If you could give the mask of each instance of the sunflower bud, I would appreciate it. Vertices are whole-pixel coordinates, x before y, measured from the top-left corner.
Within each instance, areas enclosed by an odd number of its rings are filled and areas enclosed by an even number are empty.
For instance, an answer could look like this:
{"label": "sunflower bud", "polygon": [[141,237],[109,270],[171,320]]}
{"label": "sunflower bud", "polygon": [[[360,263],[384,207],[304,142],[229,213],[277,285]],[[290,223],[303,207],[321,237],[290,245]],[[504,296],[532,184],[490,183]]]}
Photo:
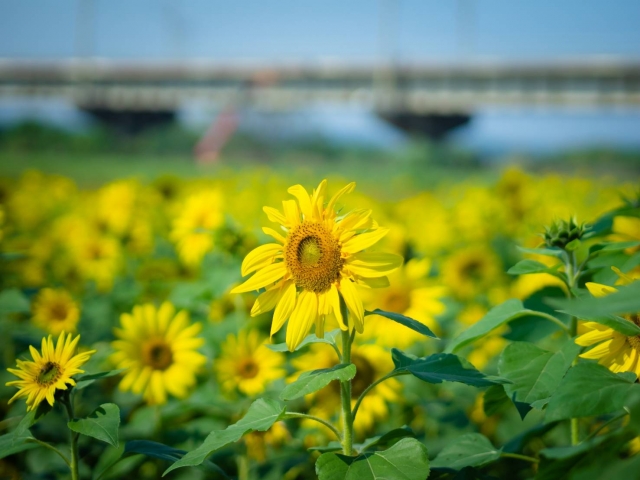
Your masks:
{"label": "sunflower bud", "polygon": [[584,223],[578,224],[575,218],[572,218],[568,221],[562,220],[554,222],[554,224],[550,227],[546,227],[545,232],[543,236],[547,247],[556,247],[568,250],[574,250],[573,246],[577,246],[582,238],[587,234],[590,227]]}

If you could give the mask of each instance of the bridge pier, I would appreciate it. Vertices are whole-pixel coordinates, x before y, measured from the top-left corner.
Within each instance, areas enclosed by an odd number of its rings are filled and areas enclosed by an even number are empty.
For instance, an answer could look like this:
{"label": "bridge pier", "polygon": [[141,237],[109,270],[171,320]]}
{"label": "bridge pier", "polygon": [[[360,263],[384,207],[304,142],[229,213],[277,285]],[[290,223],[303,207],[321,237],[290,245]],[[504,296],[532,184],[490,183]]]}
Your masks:
{"label": "bridge pier", "polygon": [[441,140],[452,130],[468,123],[472,116],[468,114],[421,114],[405,112],[397,112],[395,113],[379,113],[378,115],[388,122],[406,132],[412,134],[423,135],[433,140]]}
{"label": "bridge pier", "polygon": [[118,110],[105,107],[81,107],[82,110],[88,113],[102,124],[119,133],[126,135],[135,135],[150,128],[167,125],[176,121],[176,112],[172,110]]}

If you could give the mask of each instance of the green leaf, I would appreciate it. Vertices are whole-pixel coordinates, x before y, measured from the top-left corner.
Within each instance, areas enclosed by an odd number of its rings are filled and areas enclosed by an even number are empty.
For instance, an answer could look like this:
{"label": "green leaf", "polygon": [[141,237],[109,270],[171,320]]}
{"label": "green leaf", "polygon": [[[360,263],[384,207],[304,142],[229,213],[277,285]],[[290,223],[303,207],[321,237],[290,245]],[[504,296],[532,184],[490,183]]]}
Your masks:
{"label": "green leaf", "polygon": [[320,369],[302,373],[298,379],[284,388],[280,395],[280,399],[284,401],[292,400],[320,390],[334,380],[344,381],[351,380],[356,375],[356,368],[354,364],[338,364],[333,367],[325,369]]}
{"label": "green leaf", "polygon": [[565,245],[565,250],[572,252],[579,249],[582,243],[581,243],[580,239],[574,239]]}
{"label": "green leaf", "polygon": [[322,453],[329,452],[333,452],[342,451],[342,447],[343,448],[341,443],[337,441],[332,441],[328,444],[324,446],[311,447],[306,450],[311,451],[317,451]]}
{"label": "green leaf", "polygon": [[8,289],[0,292],[0,314],[22,313],[26,313],[30,311],[30,303],[27,297],[18,289]]}
{"label": "green leaf", "polygon": [[380,436],[373,437],[365,440],[362,444],[354,445],[354,448],[358,451],[363,451],[372,449],[374,447],[386,446],[394,442],[399,439],[409,437],[413,437],[416,435],[410,427],[406,426],[394,429]]}
{"label": "green leaf", "polygon": [[593,255],[607,252],[624,250],[628,248],[632,248],[636,247],[640,245],[640,241],[629,241],[625,242],[621,242],[603,243],[592,245],[589,249],[589,254]]}
{"label": "green leaf", "polygon": [[485,415],[490,416],[505,410],[512,404],[511,400],[507,396],[503,385],[493,385],[486,390],[483,397],[483,408]]}
{"label": "green leaf", "polygon": [[118,430],[120,422],[120,412],[118,406],[111,403],[107,403],[99,406],[94,412],[84,419],[75,419],[68,422],[68,427],[72,430],[81,434],[92,437],[105,442],[115,447],[118,447]]}
{"label": "green leaf", "polygon": [[532,403],[540,400],[547,399],[555,392],[574,359],[581,349],[573,340],[568,340],[560,350],[554,353],[539,348],[531,343],[521,342],[513,342],[505,348],[499,359],[498,368],[499,374],[513,382],[503,387],[508,397],[520,402]]}
{"label": "green leaf", "polygon": [[376,309],[373,311],[365,311],[365,315],[378,315],[396,322],[425,336],[434,338],[438,338],[426,325],[416,320],[398,313],[388,312],[380,309]]}
{"label": "green leaf", "polygon": [[[294,351],[297,351],[306,346],[313,343],[321,343],[333,345],[336,345],[336,338],[340,333],[340,329],[335,329],[325,333],[323,338],[318,337],[314,334],[309,334],[298,346]],[[277,352],[290,352],[286,343],[279,343],[277,344],[266,344],[265,346],[271,350]]]}
{"label": "green leaf", "polygon": [[452,353],[482,337],[509,321],[513,319],[531,314],[533,311],[525,309],[521,301],[517,299],[511,299],[493,308],[480,320],[462,333],[452,341],[448,345],[444,352]]}
{"label": "green leaf", "polygon": [[92,480],[98,480],[112,467],[121,460],[125,447],[122,443],[117,447],[108,446],[100,456],[97,463],[92,470]]}
{"label": "green leaf", "polygon": [[73,388],[76,390],[84,389],[85,388],[99,379],[115,376],[123,372],[128,369],[119,369],[115,370],[105,371],[93,374],[87,374],[76,377],[76,386]]}
{"label": "green leaf", "polygon": [[517,247],[518,250],[524,253],[530,254],[550,256],[559,258],[563,256],[563,251],[560,249],[555,247],[551,248],[529,248],[518,246]]}
{"label": "green leaf", "polygon": [[582,417],[606,414],[620,410],[624,405],[625,400],[632,388],[638,388],[634,382],[635,376],[630,378],[626,375],[615,374],[605,367],[596,363],[580,363],[570,369],[557,389],[550,398],[546,411],[546,422],[577,417]]}
{"label": "green leaf", "polygon": [[369,452],[361,454],[355,457],[341,455],[334,453],[323,453],[316,462],[316,473],[321,480],[425,480],[428,476],[430,471],[427,450],[423,444],[413,438],[404,438],[385,451]]}
{"label": "green leaf", "polygon": [[229,426],[224,430],[212,431],[200,447],[188,453],[181,459],[172,465],[164,472],[163,476],[175,469],[187,466],[193,466],[202,464],[209,455],[215,451],[231,443],[235,442],[247,433],[254,431],[266,431],[277,421],[281,419],[287,409],[274,399],[262,398],[253,402],[246,414],[243,418],[234,424]]}
{"label": "green leaf", "polygon": [[445,381],[458,382],[473,386],[480,387],[489,386],[508,382],[508,380],[497,377],[486,376],[477,370],[468,362],[457,355],[444,353],[436,354],[420,358],[413,358],[396,349],[392,349],[392,358],[397,361],[395,370],[398,374],[409,373],[426,382],[436,384]]}
{"label": "green leaf", "polygon": [[39,444],[32,442],[35,440],[28,429],[36,422],[36,411],[33,410],[25,415],[14,430],[7,434],[0,436],[0,459],[4,458],[10,455],[29,449],[35,448],[40,446]]}
{"label": "green leaf", "polygon": [[444,468],[456,470],[460,470],[468,466],[476,467],[486,465],[499,459],[501,454],[502,449],[496,449],[486,437],[477,433],[469,433],[460,436],[451,444],[444,448],[431,463],[432,468]]}
{"label": "green leaf", "polygon": [[605,317],[609,315],[617,315],[631,313],[635,313],[640,311],[640,282],[634,282],[628,285],[620,287],[618,291],[602,297],[583,296],[575,299],[547,299],[547,303],[552,306],[571,315],[581,318],[586,318],[591,319],[599,317]]}
{"label": "green leaf", "polygon": [[560,264],[550,267],[540,262],[530,259],[524,259],[519,262],[508,270],[507,273],[513,275],[518,275],[540,273],[554,273],[562,265]]}

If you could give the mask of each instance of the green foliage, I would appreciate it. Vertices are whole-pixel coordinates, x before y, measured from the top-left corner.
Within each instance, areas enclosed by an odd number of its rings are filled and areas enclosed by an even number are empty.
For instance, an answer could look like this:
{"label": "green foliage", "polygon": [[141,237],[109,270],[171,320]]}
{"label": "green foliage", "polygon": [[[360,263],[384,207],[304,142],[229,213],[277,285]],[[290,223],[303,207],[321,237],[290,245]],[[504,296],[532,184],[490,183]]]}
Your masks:
{"label": "green foliage", "polygon": [[[340,334],[340,329],[336,329],[325,333],[323,338],[318,337],[314,334],[310,334],[306,336],[304,340],[298,345],[294,351],[298,351],[304,347],[310,344],[317,343],[322,343],[334,346],[336,346],[336,339]],[[289,350],[287,344],[283,342],[284,343],[272,344],[266,344],[266,347],[273,351],[278,352],[288,352]]]}
{"label": "green foliage", "polygon": [[468,362],[456,355],[443,353],[421,358],[410,356],[396,349],[392,349],[392,354],[394,362],[396,366],[394,373],[399,374],[404,374],[408,373],[426,382],[437,384],[444,381],[457,382],[478,387],[483,387],[497,384],[508,383],[509,380],[493,376],[487,376],[478,371]]}
{"label": "green foliage", "polygon": [[499,373],[512,382],[503,386],[508,397],[520,402],[524,402],[540,407],[556,390],[581,348],[569,339],[560,350],[554,353],[539,348],[532,344],[523,342],[514,342],[507,346],[502,353],[499,360]]}
{"label": "green foliage", "polygon": [[30,303],[26,296],[18,289],[8,289],[0,292],[0,314],[25,313],[30,311]]}
{"label": "green foliage", "polygon": [[518,275],[540,273],[555,273],[557,269],[562,265],[558,264],[552,267],[550,267],[540,262],[534,260],[528,259],[524,259],[519,262],[508,270],[507,273],[513,275]]}
{"label": "green foliage", "polygon": [[429,462],[426,447],[416,439],[404,438],[385,451],[367,452],[354,457],[331,453],[323,453],[316,462],[316,470],[319,480],[381,480],[385,479],[404,480],[423,480],[429,476]]}
{"label": "green foliage", "polygon": [[35,448],[39,446],[39,445],[33,441],[35,440],[29,429],[35,421],[36,417],[36,412],[33,410],[24,416],[15,429],[10,433],[0,436],[0,459],[4,458],[10,455],[29,449]]}
{"label": "green foliage", "polygon": [[577,417],[583,417],[606,414],[618,411],[624,406],[625,399],[632,389],[640,388],[635,382],[635,375],[631,373],[616,374],[601,365],[594,363],[580,363],[569,370],[563,381],[550,398],[546,411],[546,421],[548,422]]}
{"label": "green foliage", "polygon": [[583,296],[579,298],[571,299],[549,299],[548,303],[562,311],[580,318],[584,318],[591,319],[595,321],[600,317],[606,317],[610,315],[615,315],[633,313],[640,311],[640,282],[635,282],[629,285],[619,287],[618,291],[602,297]]}
{"label": "green foliage", "polygon": [[68,427],[72,430],[81,434],[92,437],[107,443],[118,448],[118,431],[120,423],[120,411],[117,405],[110,403],[100,405],[100,406],[86,418],[82,419],[75,419],[68,422]]}
{"label": "green foliage", "polygon": [[452,444],[445,447],[431,463],[431,468],[442,468],[454,470],[459,470],[470,466],[477,467],[486,465],[499,459],[501,454],[501,449],[496,449],[486,437],[480,434],[474,433],[470,433],[459,436]]}
{"label": "green foliage", "polygon": [[354,364],[339,364],[333,367],[306,372],[302,373],[298,379],[285,387],[280,395],[280,399],[284,401],[292,400],[317,391],[327,386],[333,380],[344,381],[351,380],[356,375],[356,368]]}
{"label": "green foliage", "polygon": [[282,418],[286,409],[276,400],[265,398],[261,398],[252,403],[248,411],[242,419],[223,430],[214,431],[210,433],[201,446],[191,451],[168,468],[163,475],[165,475],[175,469],[187,466],[193,466],[202,464],[209,455],[215,451],[229,444],[237,441],[244,435],[252,431],[267,431],[274,423]]}
{"label": "green foliage", "polygon": [[366,310],[365,315],[378,315],[389,319],[423,335],[434,338],[438,338],[426,325],[411,318],[397,313],[389,312],[380,309],[376,309],[370,312]]}

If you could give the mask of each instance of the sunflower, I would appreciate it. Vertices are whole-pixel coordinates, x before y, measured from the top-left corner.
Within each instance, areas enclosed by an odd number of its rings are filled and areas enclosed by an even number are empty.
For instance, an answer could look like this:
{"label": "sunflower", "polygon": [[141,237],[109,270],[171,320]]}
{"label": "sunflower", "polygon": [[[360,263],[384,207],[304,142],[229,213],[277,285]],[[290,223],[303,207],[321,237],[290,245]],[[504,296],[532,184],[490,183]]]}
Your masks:
{"label": "sunflower", "polygon": [[63,331],[70,332],[74,332],[80,317],[80,310],[77,304],[66,290],[46,288],[41,290],[32,303],[32,320],[34,324],[52,334],[57,335]]}
{"label": "sunflower", "polygon": [[185,265],[195,267],[201,262],[205,254],[212,250],[214,243],[214,231],[223,225],[224,219],[222,204],[222,194],[217,189],[194,194],[187,199],[179,215],[174,221],[170,236],[172,241],[176,244],[180,258]]}
{"label": "sunflower", "polygon": [[111,344],[116,351],[111,357],[112,362],[119,368],[128,369],[119,385],[120,390],[141,394],[149,404],[166,404],[168,393],[178,398],[186,398],[189,390],[196,382],[195,374],[206,361],[206,357],[195,351],[204,344],[204,339],[197,337],[202,325],[198,323],[189,325],[188,313],[183,310],[176,314],[174,306],[167,301],[157,309],[152,303],[134,307],[132,314],[124,313],[120,318],[122,327],[114,330],[118,339]]}
{"label": "sunflower", "polygon": [[457,251],[445,261],[442,267],[442,281],[458,298],[467,300],[488,289],[500,283],[502,270],[499,259],[489,247],[478,247],[474,246],[463,249]]}
{"label": "sunflower", "polygon": [[[426,325],[437,334],[441,330],[436,318],[447,310],[442,298],[446,295],[446,289],[441,286],[427,285],[424,280],[430,271],[431,263],[425,259],[421,260],[413,259],[406,263],[404,267],[391,274],[392,285],[380,293],[370,290],[365,303],[372,310],[376,308],[405,315],[414,319]],[[375,339],[378,344],[389,347],[406,348],[422,338],[420,334],[388,320],[377,315],[371,315],[365,337]]]}
{"label": "sunflower", "polygon": [[20,397],[27,397],[26,402],[28,411],[36,409],[41,402],[46,399],[49,405],[53,406],[56,390],[67,390],[68,385],[74,386],[75,382],[71,377],[76,374],[85,372],[78,368],[88,360],[95,350],[87,351],[74,355],[80,336],[73,338],[71,333],[67,335],[62,331],[55,346],[51,335],[42,339],[41,353],[31,345],[30,350],[33,361],[17,360],[17,369],[6,369],[21,379],[19,380],[7,382],[5,386],[16,386],[20,390],[9,400],[8,404]]}
{"label": "sunflower", "polygon": [[[253,316],[275,309],[270,335],[276,334],[288,319],[286,342],[290,351],[295,350],[315,322],[317,336],[323,337],[325,318],[334,316],[340,328],[364,332],[364,309],[355,284],[370,287],[384,287],[389,285],[387,275],[402,265],[402,257],[391,253],[363,252],[381,239],[389,230],[380,227],[371,217],[371,210],[357,210],[341,215],[336,214],[336,205],[341,196],[354,190],[355,183],[347,184],[325,204],[326,179],[310,195],[300,184],[287,189],[298,200],[283,200],[283,213],[272,207],[263,207],[268,218],[281,226],[281,232],[263,227],[264,232],[277,241],[256,248],[245,257],[241,271],[243,276],[256,272],[253,276],[230,292],[237,293],[266,289],[257,299],[251,312]],[[342,298],[350,314],[348,320],[343,318],[340,306]]]}
{"label": "sunflower", "polygon": [[[351,405],[353,409],[358,398],[370,384],[382,377],[394,368],[391,358],[386,350],[376,344],[357,344],[352,345],[351,361],[356,367],[356,374],[352,381],[352,392]],[[389,414],[389,404],[399,401],[401,384],[397,379],[391,378],[373,388],[364,398],[359,408],[354,424],[354,428],[357,432],[362,433],[371,430],[375,423],[386,419]],[[340,410],[341,399],[339,382],[335,381],[319,391],[305,397],[310,405],[309,413],[324,419],[331,420],[333,415]],[[292,365],[299,371],[291,379],[296,378],[312,364],[315,369],[330,368],[336,365],[334,351],[319,344],[313,344],[308,352],[293,360]],[[317,428],[314,422],[313,428]]]}
{"label": "sunflower", "polygon": [[246,434],[243,438],[247,448],[247,454],[256,461],[261,463],[266,461],[267,455],[267,447],[273,448],[277,448],[283,445],[287,442],[291,440],[291,436],[283,421],[278,421],[271,426],[268,431],[254,431]]}
{"label": "sunflower", "polygon": [[[613,372],[622,372],[631,371],[640,377],[640,336],[628,336],[596,322],[585,322],[581,327],[582,334],[574,341],[581,346],[597,346],[579,356],[583,358],[598,360],[600,364],[605,366]],[[616,291],[613,287],[595,283],[587,283],[586,285],[591,294],[597,297],[605,296]],[[636,313],[629,315],[623,317],[640,326],[640,314]]]}
{"label": "sunflower", "polygon": [[284,377],[285,373],[283,366],[284,360],[282,355],[269,349],[264,345],[265,339],[261,337],[257,330],[244,331],[236,335],[229,335],[221,348],[221,355],[215,364],[215,372],[223,390],[229,393],[238,390],[245,395],[254,396],[262,393],[270,382]]}

